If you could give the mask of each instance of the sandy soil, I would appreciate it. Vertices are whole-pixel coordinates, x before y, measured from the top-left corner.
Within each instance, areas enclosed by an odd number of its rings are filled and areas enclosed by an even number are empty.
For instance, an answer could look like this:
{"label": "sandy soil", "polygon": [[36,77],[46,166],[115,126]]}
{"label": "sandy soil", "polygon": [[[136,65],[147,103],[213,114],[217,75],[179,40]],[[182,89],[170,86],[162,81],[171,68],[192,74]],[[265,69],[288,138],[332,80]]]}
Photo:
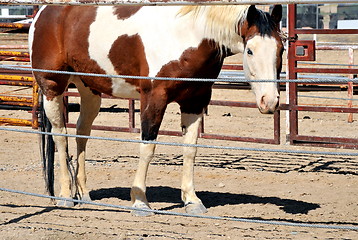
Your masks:
{"label": "sandy soil", "polygon": [[[334,156],[318,154],[296,154],[268,153],[245,151],[199,149],[196,165],[196,191],[208,209],[207,216],[217,216],[241,218],[256,220],[270,220],[286,223],[321,224],[332,226],[358,226],[358,157]],[[77,206],[70,209],[56,207],[47,199],[15,194],[1,191],[0,196],[0,239],[171,239],[358,239],[358,231],[274,225],[223,220],[212,220],[161,215],[142,218],[134,217],[126,210],[88,205]],[[91,196],[94,202],[130,206],[129,192],[138,160],[138,144],[94,140],[89,142],[87,160],[88,184],[91,190]],[[37,135],[0,131],[0,187],[42,194],[45,193],[39,156]],[[149,169],[148,182],[148,198],[153,209],[184,213],[180,197],[180,185],[182,165],[181,149],[177,147],[158,146],[156,156]],[[248,109],[210,106],[208,114],[205,118],[206,132],[244,136],[265,137],[272,137],[273,133],[272,115],[260,115],[256,109]],[[299,122],[299,129],[302,134],[356,137],[357,121],[347,124],[347,114],[309,113],[300,113]],[[352,150],[290,146],[285,143],[285,113],[281,117],[281,128],[282,143],[278,146],[200,139],[198,143],[214,145],[275,149],[320,151],[331,152],[356,152]],[[127,102],[116,100],[105,100],[102,106],[116,109],[115,113],[101,112],[95,124],[127,126]],[[253,94],[246,90],[214,90],[213,99],[229,99],[253,101]],[[179,118],[177,105],[170,105],[165,117],[162,129],[179,130]],[[99,131],[93,131],[93,135],[131,139],[139,139],[139,134],[133,134]],[[309,104],[346,105],[344,100],[337,101],[302,97],[302,103]],[[306,92],[301,95],[346,97],[346,91],[338,92]],[[345,53],[334,52],[321,57],[328,61],[342,62],[346,60]],[[26,111],[10,111],[0,110],[1,117],[31,117]],[[181,137],[160,136],[160,141],[181,142]],[[70,154],[75,154],[74,140],[70,139]],[[70,120],[74,121],[78,113],[71,113]],[[283,102],[285,100],[285,92],[281,92]],[[0,92],[15,90],[6,88]],[[341,54],[339,59],[333,54]],[[74,129],[69,129],[69,133],[74,133]]]}

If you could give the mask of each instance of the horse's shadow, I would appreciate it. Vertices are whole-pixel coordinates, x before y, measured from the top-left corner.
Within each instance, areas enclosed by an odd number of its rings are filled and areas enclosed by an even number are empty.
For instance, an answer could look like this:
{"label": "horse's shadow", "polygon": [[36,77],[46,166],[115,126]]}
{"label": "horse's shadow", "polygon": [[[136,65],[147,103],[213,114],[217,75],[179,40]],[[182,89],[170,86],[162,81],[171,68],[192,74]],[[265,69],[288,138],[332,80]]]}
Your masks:
{"label": "horse's shadow", "polygon": [[[272,204],[280,207],[280,209],[289,214],[306,214],[310,211],[321,207],[318,204],[289,199],[284,199],[276,197],[262,197],[253,195],[225,193],[219,192],[198,191],[197,196],[201,199],[205,206],[209,208],[212,207],[228,205],[249,204]],[[147,187],[147,198],[149,202],[160,202],[173,203],[173,205],[162,210],[171,210],[182,205],[180,197],[181,195],[180,189],[177,189],[169,187],[162,187],[156,186],[156,187]],[[130,188],[121,188],[110,188],[94,190],[90,192],[92,200],[100,200],[106,198],[117,198],[126,201],[130,201]]]}

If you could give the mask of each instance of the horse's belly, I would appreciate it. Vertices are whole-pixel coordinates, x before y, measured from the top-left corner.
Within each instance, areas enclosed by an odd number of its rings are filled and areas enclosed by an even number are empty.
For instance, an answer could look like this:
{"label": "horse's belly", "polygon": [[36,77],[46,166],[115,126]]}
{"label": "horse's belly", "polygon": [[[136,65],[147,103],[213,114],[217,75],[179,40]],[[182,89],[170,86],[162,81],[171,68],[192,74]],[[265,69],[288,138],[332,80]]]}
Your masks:
{"label": "horse's belly", "polygon": [[140,96],[139,92],[137,91],[137,87],[125,81],[125,79],[119,78],[113,78],[112,81],[112,95],[116,97],[127,98],[139,98]]}

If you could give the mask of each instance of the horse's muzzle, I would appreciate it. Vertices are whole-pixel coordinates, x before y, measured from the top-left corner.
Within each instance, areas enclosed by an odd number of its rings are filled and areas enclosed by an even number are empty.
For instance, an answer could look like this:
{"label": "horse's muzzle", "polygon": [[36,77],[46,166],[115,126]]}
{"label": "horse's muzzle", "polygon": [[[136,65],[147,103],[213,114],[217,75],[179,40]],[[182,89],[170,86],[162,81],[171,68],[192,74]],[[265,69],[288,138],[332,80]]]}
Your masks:
{"label": "horse's muzzle", "polygon": [[264,96],[263,95],[260,102],[258,105],[259,111],[263,114],[272,114],[278,109],[279,105],[279,96],[275,97],[277,98],[269,99],[268,97]]}

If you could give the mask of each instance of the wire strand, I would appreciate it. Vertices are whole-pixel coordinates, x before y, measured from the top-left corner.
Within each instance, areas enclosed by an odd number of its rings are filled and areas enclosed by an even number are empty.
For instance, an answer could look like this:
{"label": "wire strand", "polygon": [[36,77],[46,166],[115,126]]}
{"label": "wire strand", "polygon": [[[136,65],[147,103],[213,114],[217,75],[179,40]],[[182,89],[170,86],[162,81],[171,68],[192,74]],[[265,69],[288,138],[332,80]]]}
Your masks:
{"label": "wire strand", "polygon": [[313,228],[336,229],[345,230],[351,230],[358,231],[358,227],[345,225],[340,226],[338,225],[313,224],[301,223],[283,222],[266,220],[246,219],[245,218],[227,217],[216,216],[198,215],[166,211],[161,210],[145,209],[138,208],[125,206],[121,205],[115,205],[111,204],[99,203],[91,201],[87,201],[57,197],[21,191],[4,188],[0,188],[0,191],[10,192],[13,193],[31,196],[56,200],[62,200],[69,201],[81,204],[86,204],[103,207],[127,210],[135,210],[139,211],[150,212],[163,215],[167,215],[185,217],[206,219],[213,220],[221,220],[241,222],[249,223],[262,224],[284,226],[298,227]]}
{"label": "wire strand", "polygon": [[37,134],[49,135],[56,136],[60,136],[76,138],[82,138],[98,140],[102,140],[122,142],[136,143],[151,144],[155,144],[169,146],[194,147],[213,149],[237,150],[244,151],[270,152],[273,153],[283,153],[306,154],[325,155],[338,156],[358,156],[358,152],[336,152],[314,151],[306,151],[283,149],[278,149],[256,148],[240,147],[226,146],[222,146],[199,144],[191,144],[179,143],[156,141],[150,141],[129,139],[113,138],[106,137],[90,136],[70,134],[66,134],[43,132],[39,131],[18,129],[10,128],[0,127],[0,131],[8,131],[24,133]]}
{"label": "wire strand", "polygon": [[114,75],[102,74],[90,73],[78,72],[62,71],[39,69],[31,68],[25,67],[27,68],[19,67],[13,67],[4,65],[0,65],[0,68],[5,69],[12,70],[25,71],[40,72],[45,73],[60,74],[82,76],[100,77],[111,78],[136,79],[147,80],[175,81],[203,82],[245,82],[249,83],[258,82],[272,82],[283,83],[287,82],[292,83],[318,83],[322,82],[339,83],[345,83],[349,82],[358,83],[358,79],[351,79],[347,78],[346,80],[340,79],[325,78],[319,79],[260,79],[256,80],[242,79],[238,79],[233,77],[228,79],[226,78],[215,79],[197,78],[181,78],[159,77],[136,76],[122,75]]}

